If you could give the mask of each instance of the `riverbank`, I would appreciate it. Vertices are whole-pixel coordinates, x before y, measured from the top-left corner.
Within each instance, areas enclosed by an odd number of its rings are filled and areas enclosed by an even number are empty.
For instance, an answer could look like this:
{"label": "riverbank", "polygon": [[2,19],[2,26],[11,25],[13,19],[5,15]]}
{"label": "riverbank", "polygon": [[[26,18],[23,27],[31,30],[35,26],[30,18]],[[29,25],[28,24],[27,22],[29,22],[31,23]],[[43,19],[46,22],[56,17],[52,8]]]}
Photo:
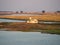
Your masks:
{"label": "riverbank", "polygon": [[37,32],[48,33],[56,34],[60,34],[60,25],[54,24],[55,25],[42,24],[34,24],[21,22],[0,22],[0,29],[5,29],[5,31],[18,31],[29,32],[29,31],[33,32]]}
{"label": "riverbank", "polygon": [[0,14],[0,18],[11,19],[15,19],[24,20],[28,20],[29,18],[30,17],[34,19],[36,19],[42,21],[60,21],[60,15],[48,15],[50,14],[46,15],[39,15],[35,14],[37,15],[33,14],[14,14],[12,15],[7,15],[1,16]]}

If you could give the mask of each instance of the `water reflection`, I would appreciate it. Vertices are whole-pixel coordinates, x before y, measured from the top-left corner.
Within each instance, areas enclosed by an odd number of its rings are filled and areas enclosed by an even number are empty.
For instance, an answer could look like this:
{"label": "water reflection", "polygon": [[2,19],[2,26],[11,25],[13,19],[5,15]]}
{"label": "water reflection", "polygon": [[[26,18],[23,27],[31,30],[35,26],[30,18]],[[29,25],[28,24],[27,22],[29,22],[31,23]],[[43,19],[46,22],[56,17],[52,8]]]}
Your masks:
{"label": "water reflection", "polygon": [[16,31],[0,31],[0,45],[60,45],[60,35],[56,35],[48,34],[42,34],[39,32],[22,32],[18,31],[20,32]]}

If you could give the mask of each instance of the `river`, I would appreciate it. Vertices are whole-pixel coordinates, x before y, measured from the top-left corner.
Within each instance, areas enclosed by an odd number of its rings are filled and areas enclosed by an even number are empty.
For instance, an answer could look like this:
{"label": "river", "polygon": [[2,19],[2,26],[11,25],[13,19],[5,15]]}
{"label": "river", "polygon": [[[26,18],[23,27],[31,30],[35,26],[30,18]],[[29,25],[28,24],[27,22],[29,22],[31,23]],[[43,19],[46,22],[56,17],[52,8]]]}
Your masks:
{"label": "river", "polygon": [[[26,20],[20,20],[8,19],[0,19],[0,22],[26,22]],[[48,22],[44,21],[46,22],[39,21],[39,23],[48,24],[60,24],[60,22]]]}
{"label": "river", "polygon": [[52,34],[45,34],[38,32],[27,32],[15,31],[0,31],[0,45],[60,45],[60,35]]}
{"label": "river", "polygon": [[0,22],[27,22],[23,20],[18,20],[8,19],[0,19]]}

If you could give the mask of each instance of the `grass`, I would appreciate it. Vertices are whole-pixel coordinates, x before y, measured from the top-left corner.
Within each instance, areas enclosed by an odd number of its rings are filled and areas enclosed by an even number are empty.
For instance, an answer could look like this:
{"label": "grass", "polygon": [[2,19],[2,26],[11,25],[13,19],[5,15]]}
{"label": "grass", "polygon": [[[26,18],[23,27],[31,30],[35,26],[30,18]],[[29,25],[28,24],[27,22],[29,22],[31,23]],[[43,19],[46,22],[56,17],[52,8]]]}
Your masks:
{"label": "grass", "polygon": [[23,23],[19,22],[21,23],[17,22],[0,22],[0,29],[8,29],[5,31],[17,31],[30,32],[38,32],[45,33],[56,34],[60,34],[60,25],[52,25],[40,24],[33,24]]}
{"label": "grass", "polygon": [[[31,17],[39,20],[50,21],[60,21],[60,15],[48,15],[50,14],[46,15],[41,15],[29,14],[23,14],[23,17],[22,15],[18,16],[16,13],[16,15],[12,14],[14,15],[8,15],[0,16],[0,18],[4,18],[8,19],[6,18],[13,19],[25,19],[26,20],[30,18],[28,17]],[[28,16],[27,17],[27,15],[28,15]],[[33,15],[33,16],[32,17],[32,15]]]}
{"label": "grass", "polygon": [[[55,25],[57,24],[52,25],[44,24],[29,24],[25,23],[13,22],[15,23],[11,22],[7,23],[9,22],[0,22],[0,29],[5,28],[8,30],[6,31],[19,31],[30,32],[28,31],[34,32],[38,32],[45,33],[56,34],[60,34],[60,25]],[[18,19],[22,20],[20,19],[25,19],[26,20],[30,18],[28,17],[31,17],[37,19],[41,21],[41,20],[44,21],[59,21],[60,23],[60,15],[48,15],[50,14],[46,15],[35,15],[33,14],[29,15],[28,13],[29,16],[25,16],[26,14],[23,16],[19,16],[15,15],[17,16],[13,15],[7,15],[1,16],[0,14],[0,18],[11,19],[16,19],[14,20]],[[33,15],[35,16],[30,16],[32,15]]]}
{"label": "grass", "polygon": [[40,30],[41,33],[45,33],[56,34],[60,34],[60,30]]}

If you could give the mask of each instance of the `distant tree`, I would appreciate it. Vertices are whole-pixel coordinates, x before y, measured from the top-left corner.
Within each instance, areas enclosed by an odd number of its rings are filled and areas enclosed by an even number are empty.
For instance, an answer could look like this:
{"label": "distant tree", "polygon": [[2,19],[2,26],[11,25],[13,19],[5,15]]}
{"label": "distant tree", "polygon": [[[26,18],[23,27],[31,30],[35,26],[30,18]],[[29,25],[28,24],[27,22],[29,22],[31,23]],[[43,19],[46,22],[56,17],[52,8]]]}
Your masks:
{"label": "distant tree", "polygon": [[42,10],[42,13],[45,13],[45,10]]}
{"label": "distant tree", "polygon": [[17,14],[20,12],[16,11]]}
{"label": "distant tree", "polygon": [[60,11],[55,11],[58,13],[60,13]]}
{"label": "distant tree", "polygon": [[22,13],[23,13],[23,11],[19,11]]}

